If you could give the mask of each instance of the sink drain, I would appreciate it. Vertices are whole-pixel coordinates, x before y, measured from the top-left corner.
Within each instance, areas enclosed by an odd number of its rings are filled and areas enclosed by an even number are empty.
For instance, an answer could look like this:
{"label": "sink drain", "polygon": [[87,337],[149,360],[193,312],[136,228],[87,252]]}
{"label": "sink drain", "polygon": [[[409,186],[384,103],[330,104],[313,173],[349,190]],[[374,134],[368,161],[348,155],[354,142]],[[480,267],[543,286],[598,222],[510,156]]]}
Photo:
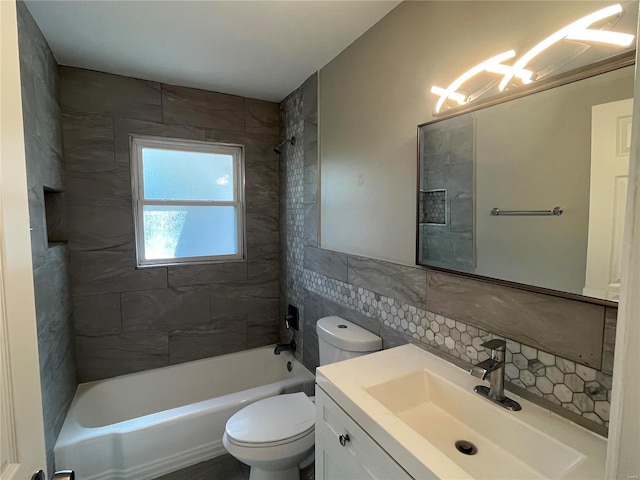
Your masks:
{"label": "sink drain", "polygon": [[462,440],[460,440],[455,442],[455,446],[458,451],[466,455],[472,455],[476,454],[478,450],[476,446],[472,443],[468,441]]}

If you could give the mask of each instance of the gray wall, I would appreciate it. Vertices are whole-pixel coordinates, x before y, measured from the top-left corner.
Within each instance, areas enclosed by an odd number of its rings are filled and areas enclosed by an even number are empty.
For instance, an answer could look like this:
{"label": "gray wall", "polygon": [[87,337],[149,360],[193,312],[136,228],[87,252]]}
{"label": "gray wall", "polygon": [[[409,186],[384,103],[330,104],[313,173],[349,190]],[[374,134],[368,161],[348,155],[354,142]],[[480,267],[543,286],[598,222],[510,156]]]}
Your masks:
{"label": "gray wall", "polygon": [[[278,141],[279,125],[278,104],[67,67],[60,67],[60,96],[63,115],[64,157],[66,178],[71,282],[73,293],[73,313],[79,380],[84,382],[264,345],[278,341],[279,290],[279,205],[278,156],[271,150]],[[129,155],[129,134],[141,134],[244,144],[246,153],[247,261],[195,266],[156,267],[136,269],[135,262]]]}
{"label": "gray wall", "polygon": [[[415,126],[431,120],[439,97],[429,92],[432,86],[446,87],[464,72],[495,54],[515,48],[518,58],[543,39],[572,22],[609,4],[601,1],[410,1],[401,3],[320,70],[320,117],[322,247],[329,249],[409,265],[414,265],[416,229],[415,222],[416,149]],[[629,13],[613,28],[635,34],[638,6],[636,2],[624,4]],[[554,62],[554,53],[539,56],[540,65]],[[476,89],[470,85],[460,88],[465,95]],[[565,43],[562,55],[569,56],[572,48]],[[621,50],[605,48],[604,53],[613,55]],[[574,68],[586,57],[582,56],[573,63]]]}
{"label": "gray wall", "polygon": [[48,471],[53,470],[53,447],[76,389],[76,369],[74,357],[68,270],[68,247],[65,241],[63,193],[49,194],[45,205],[45,189],[64,192],[60,106],[57,101],[58,91],[57,64],[47,43],[23,2],[17,2],[21,79],[30,221],[32,230],[31,237],[41,383]]}
{"label": "gray wall", "polygon": [[[507,339],[506,375],[509,389],[603,435],[608,425],[616,309],[498,285],[488,282],[317,248],[317,216],[305,215],[317,197],[317,144],[310,143],[306,148],[294,148],[281,159],[282,196],[287,214],[282,227],[285,269],[290,276],[283,288],[283,300],[302,300],[302,330],[296,337],[303,362],[312,371],[319,363],[315,326],[318,319],[328,315],[339,315],[381,336],[384,349],[410,342],[435,353],[464,368],[488,357],[488,351],[479,345],[490,338]],[[304,120],[316,117],[314,76],[282,103],[284,134],[294,132],[304,138],[314,138],[313,123]]]}

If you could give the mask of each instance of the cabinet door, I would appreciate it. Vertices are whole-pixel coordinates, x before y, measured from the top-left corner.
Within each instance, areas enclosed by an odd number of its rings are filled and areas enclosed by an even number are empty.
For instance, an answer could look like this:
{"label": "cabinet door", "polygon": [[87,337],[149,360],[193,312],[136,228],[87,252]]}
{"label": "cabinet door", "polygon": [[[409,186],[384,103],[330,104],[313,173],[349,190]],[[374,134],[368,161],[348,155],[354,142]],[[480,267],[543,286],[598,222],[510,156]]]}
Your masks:
{"label": "cabinet door", "polygon": [[[316,476],[316,480],[364,480],[369,479],[392,480],[411,480],[411,478],[392,458],[321,389],[317,387],[316,394]],[[343,442],[339,441],[342,435]]]}

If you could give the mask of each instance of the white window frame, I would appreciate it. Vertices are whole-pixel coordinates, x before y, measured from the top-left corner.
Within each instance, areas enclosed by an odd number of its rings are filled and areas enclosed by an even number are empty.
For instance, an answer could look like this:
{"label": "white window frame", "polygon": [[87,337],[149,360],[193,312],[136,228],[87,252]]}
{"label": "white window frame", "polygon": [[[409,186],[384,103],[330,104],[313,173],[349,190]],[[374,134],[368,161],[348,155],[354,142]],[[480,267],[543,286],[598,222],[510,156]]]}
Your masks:
{"label": "white window frame", "polygon": [[[204,264],[246,260],[246,234],[245,223],[246,213],[244,197],[244,185],[245,161],[244,146],[237,144],[222,143],[136,135],[130,135],[130,150],[132,185],[132,196],[137,267]],[[149,260],[145,259],[143,210],[146,205],[169,206],[232,206],[236,208],[237,216],[237,231],[238,253],[233,255],[219,255],[157,259]],[[233,156],[234,190],[234,201],[166,200],[148,200],[143,197],[144,185],[142,154],[143,148],[229,155]]]}

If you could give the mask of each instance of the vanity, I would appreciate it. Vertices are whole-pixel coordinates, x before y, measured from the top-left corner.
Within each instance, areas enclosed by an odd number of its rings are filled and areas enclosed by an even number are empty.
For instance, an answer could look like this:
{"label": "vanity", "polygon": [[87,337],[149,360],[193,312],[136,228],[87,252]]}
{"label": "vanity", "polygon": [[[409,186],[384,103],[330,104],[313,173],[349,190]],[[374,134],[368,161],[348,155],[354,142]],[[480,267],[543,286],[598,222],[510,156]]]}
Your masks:
{"label": "vanity", "polygon": [[316,409],[316,476],[317,480],[354,479],[598,479],[604,478],[606,439],[518,396],[508,393],[523,409],[515,412],[503,408],[474,392],[474,387],[482,382],[470,376],[468,372],[416,346],[409,344],[346,361],[317,368]]}

